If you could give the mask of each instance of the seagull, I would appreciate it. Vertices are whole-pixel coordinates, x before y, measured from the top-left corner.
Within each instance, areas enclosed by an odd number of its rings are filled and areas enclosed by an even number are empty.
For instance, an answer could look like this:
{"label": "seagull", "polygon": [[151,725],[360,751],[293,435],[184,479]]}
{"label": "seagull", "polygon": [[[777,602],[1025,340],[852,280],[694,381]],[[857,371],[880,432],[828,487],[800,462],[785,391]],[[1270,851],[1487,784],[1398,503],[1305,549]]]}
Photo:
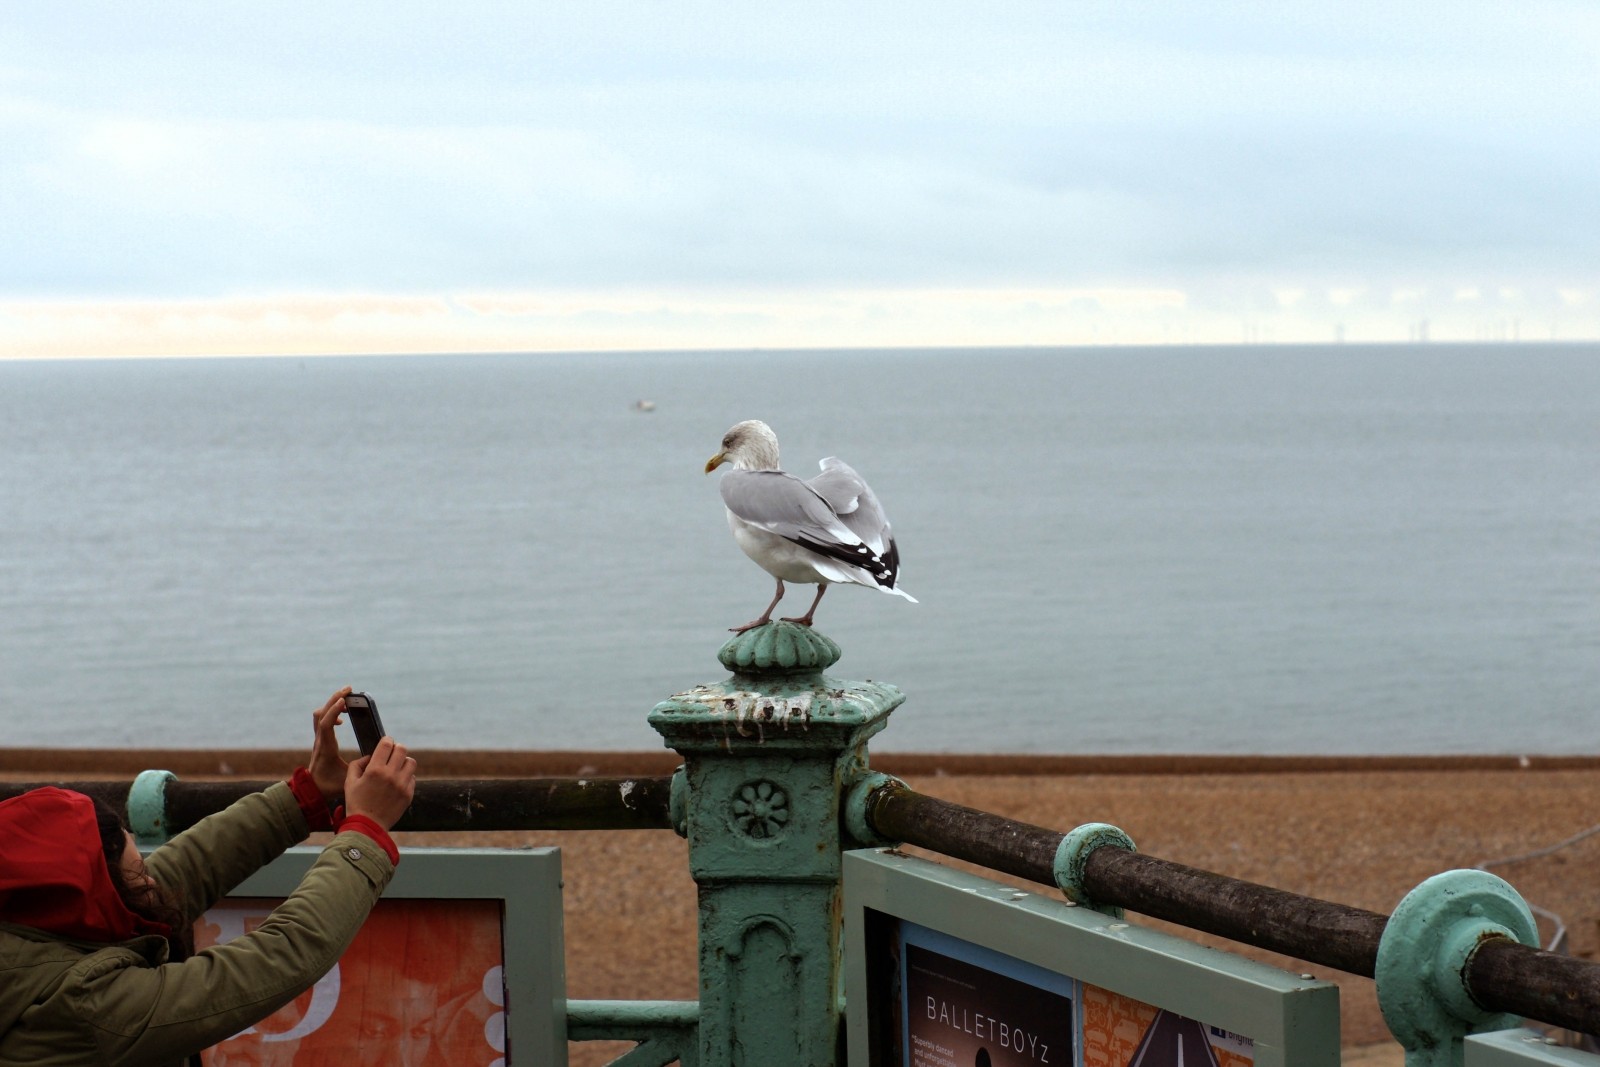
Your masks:
{"label": "seagull", "polygon": [[818,584],[817,595],[803,616],[782,620],[809,626],[829,583],[857,583],[918,602],[897,586],[899,557],[886,516],[874,493],[856,471],[834,456],[820,461],[821,473],[806,481],[779,469],[779,442],[771,429],[759,420],[747,420],[734,425],[723,437],[720,451],[705,464],[706,474],[725,463],[732,465],[719,484],[732,534],[742,551],[776,579],[776,594],[759,618],[729,629],[737,634],[766,624],[785,592],[784,582]]}

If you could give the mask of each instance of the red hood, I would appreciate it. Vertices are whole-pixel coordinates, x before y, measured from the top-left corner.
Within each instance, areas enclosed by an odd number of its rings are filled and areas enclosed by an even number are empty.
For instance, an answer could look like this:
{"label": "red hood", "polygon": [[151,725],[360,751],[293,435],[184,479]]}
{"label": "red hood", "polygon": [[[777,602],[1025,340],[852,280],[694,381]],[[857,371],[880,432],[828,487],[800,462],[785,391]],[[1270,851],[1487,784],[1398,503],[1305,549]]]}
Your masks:
{"label": "red hood", "polygon": [[141,933],[167,933],[167,926],[141,918],[127,908],[114,887],[101,844],[93,802],[82,794],[54,787],[41,787],[0,803],[0,920],[36,928],[62,937],[97,942],[125,941]]}

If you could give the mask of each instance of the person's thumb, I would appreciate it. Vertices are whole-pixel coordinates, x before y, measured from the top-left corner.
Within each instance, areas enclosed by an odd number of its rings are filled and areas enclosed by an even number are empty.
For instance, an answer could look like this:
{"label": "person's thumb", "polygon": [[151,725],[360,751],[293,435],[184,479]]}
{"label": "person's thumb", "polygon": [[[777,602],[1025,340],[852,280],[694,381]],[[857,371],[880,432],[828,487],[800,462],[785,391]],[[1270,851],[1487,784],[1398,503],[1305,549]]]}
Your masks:
{"label": "person's thumb", "polygon": [[371,756],[362,756],[348,764],[346,778],[347,782],[353,782],[361,778],[371,760]]}

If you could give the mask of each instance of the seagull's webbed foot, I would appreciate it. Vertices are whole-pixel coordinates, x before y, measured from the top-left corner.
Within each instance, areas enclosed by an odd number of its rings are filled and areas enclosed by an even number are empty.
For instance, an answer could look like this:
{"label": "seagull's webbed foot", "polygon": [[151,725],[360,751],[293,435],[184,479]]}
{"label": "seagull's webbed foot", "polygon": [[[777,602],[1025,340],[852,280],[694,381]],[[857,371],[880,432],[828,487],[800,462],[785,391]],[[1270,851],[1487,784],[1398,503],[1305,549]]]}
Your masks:
{"label": "seagull's webbed foot", "polygon": [[814,613],[822,598],[827,588],[826,584],[819,583],[818,591],[813,601],[807,611],[803,616],[790,618],[786,617],[781,620],[809,627],[813,625]]}
{"label": "seagull's webbed foot", "polygon": [[775,596],[761,615],[756,619],[741,625],[729,628],[732,633],[741,633],[767,624],[771,619],[771,614],[783,596],[785,591],[783,583],[780,578],[776,584],[777,586]]}

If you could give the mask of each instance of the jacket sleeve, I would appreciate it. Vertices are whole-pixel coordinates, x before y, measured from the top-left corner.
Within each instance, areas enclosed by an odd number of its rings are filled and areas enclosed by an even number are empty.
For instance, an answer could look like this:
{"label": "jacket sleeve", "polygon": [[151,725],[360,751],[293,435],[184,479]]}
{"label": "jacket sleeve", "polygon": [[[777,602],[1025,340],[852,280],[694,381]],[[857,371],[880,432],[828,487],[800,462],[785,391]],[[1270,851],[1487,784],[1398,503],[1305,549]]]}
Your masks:
{"label": "jacket sleeve", "polygon": [[196,919],[238,884],[309,834],[309,827],[289,785],[279,782],[260,792],[247,795],[220,812],[210,815],[154,850],[145,862],[153,880],[176,896],[178,904],[189,919]]}
{"label": "jacket sleeve", "polygon": [[199,953],[184,962],[148,967],[132,953],[97,954],[82,963],[80,1003],[71,1007],[94,1028],[103,1064],[153,1064],[170,1062],[223,1040],[263,1019],[299,995],[329,971],[350,944],[395,870],[385,851],[360,832],[339,833],[312,866],[294,893],[252,932]]}

